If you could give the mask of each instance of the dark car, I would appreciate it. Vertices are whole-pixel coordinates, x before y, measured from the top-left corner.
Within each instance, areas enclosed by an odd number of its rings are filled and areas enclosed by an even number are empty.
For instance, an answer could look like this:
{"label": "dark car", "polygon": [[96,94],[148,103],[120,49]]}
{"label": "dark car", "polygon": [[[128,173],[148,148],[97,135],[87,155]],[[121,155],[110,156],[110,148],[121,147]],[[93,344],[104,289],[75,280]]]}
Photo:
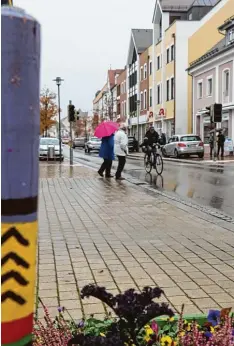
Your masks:
{"label": "dark car", "polygon": [[129,152],[134,152],[134,151],[138,152],[139,151],[139,147],[138,142],[134,136],[129,136],[128,139],[128,148]]}

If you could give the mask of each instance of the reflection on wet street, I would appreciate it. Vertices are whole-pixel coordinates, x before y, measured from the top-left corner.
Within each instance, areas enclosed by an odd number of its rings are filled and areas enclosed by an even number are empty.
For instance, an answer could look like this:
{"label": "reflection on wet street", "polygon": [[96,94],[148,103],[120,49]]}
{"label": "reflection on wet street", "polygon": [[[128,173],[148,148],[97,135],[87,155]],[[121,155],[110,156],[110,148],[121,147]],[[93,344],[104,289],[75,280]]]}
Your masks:
{"label": "reflection on wet street", "polygon": [[[234,216],[234,163],[226,164],[225,166],[219,165],[213,167],[200,164],[192,165],[174,162],[164,161],[164,171],[162,176],[157,176],[156,172],[152,170],[151,174],[146,174],[144,166],[143,160],[129,158],[128,156],[125,168],[125,172],[131,175],[132,177],[150,184],[153,188],[173,194],[184,199],[192,200],[198,204],[217,209],[231,216]],[[78,163],[79,162],[97,169],[102,161],[95,153],[86,155],[83,151],[77,150],[79,151],[74,151],[74,162]],[[114,161],[113,168],[113,173],[114,173],[117,165]],[[65,156],[69,157],[68,153],[65,148]],[[96,174],[94,171],[92,174]]]}
{"label": "reflection on wet street", "polygon": [[174,193],[184,198],[192,199],[196,202],[200,204],[218,209],[234,217],[234,168],[233,166],[221,168],[217,168],[199,169],[192,166],[186,166],[165,162],[165,169],[162,178],[153,173],[152,175],[146,175],[144,171],[131,169],[129,171],[132,176],[138,179],[143,179],[150,184],[156,189],[163,190]]}
{"label": "reflection on wet street", "polygon": [[60,177],[65,178],[81,178],[93,176],[96,176],[96,173],[94,171],[87,168],[80,164],[76,164],[73,166],[68,165],[70,164],[60,164],[59,162],[55,162],[51,161],[53,162],[44,162],[46,163],[41,162],[39,167],[40,173],[40,178],[56,178]]}

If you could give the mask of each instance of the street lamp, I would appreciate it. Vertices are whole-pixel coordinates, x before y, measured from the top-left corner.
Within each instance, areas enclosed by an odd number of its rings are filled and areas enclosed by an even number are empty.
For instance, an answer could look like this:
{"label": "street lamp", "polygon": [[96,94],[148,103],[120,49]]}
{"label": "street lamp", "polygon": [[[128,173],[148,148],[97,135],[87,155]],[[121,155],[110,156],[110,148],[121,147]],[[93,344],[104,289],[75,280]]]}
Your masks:
{"label": "street lamp", "polygon": [[52,81],[55,81],[58,87],[58,105],[59,121],[59,148],[60,160],[60,164],[62,161],[62,150],[61,133],[61,117],[60,100],[60,86],[62,81],[64,81],[64,80],[60,78],[62,77],[55,77],[57,78]]}

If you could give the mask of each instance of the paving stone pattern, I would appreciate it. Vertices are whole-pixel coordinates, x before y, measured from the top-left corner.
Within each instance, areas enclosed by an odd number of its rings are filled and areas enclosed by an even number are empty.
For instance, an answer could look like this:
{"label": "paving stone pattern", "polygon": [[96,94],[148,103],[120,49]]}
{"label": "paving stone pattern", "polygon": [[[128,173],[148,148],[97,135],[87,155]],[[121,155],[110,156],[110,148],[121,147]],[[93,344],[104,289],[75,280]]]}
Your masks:
{"label": "paving stone pattern", "polygon": [[[39,246],[38,257],[37,293],[48,307],[52,315],[56,314],[58,306],[65,306],[73,318],[77,319],[95,313],[98,318],[108,310],[97,299],[81,300],[80,291],[85,284],[93,283],[104,286],[114,294],[133,288],[141,290],[145,285],[162,287],[166,295],[161,300],[169,303],[175,311],[179,311],[183,302],[185,306],[185,313],[196,313],[207,312],[210,308],[234,307],[234,233],[213,223],[201,219],[167,202],[161,198],[133,188],[131,184],[124,182],[119,183],[114,180],[105,180],[97,177],[96,172],[84,167],[70,167],[44,164],[40,166]],[[42,318],[42,310],[39,304],[37,311],[38,318]]]}

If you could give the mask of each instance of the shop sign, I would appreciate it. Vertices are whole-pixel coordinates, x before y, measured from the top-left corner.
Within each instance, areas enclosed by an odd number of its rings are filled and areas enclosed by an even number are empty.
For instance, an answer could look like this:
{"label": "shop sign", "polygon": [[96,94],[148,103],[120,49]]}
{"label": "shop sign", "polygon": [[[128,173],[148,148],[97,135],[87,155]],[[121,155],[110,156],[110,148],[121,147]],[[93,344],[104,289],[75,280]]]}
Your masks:
{"label": "shop sign", "polygon": [[224,151],[228,153],[233,152],[233,140],[230,138],[226,138],[224,145]]}

